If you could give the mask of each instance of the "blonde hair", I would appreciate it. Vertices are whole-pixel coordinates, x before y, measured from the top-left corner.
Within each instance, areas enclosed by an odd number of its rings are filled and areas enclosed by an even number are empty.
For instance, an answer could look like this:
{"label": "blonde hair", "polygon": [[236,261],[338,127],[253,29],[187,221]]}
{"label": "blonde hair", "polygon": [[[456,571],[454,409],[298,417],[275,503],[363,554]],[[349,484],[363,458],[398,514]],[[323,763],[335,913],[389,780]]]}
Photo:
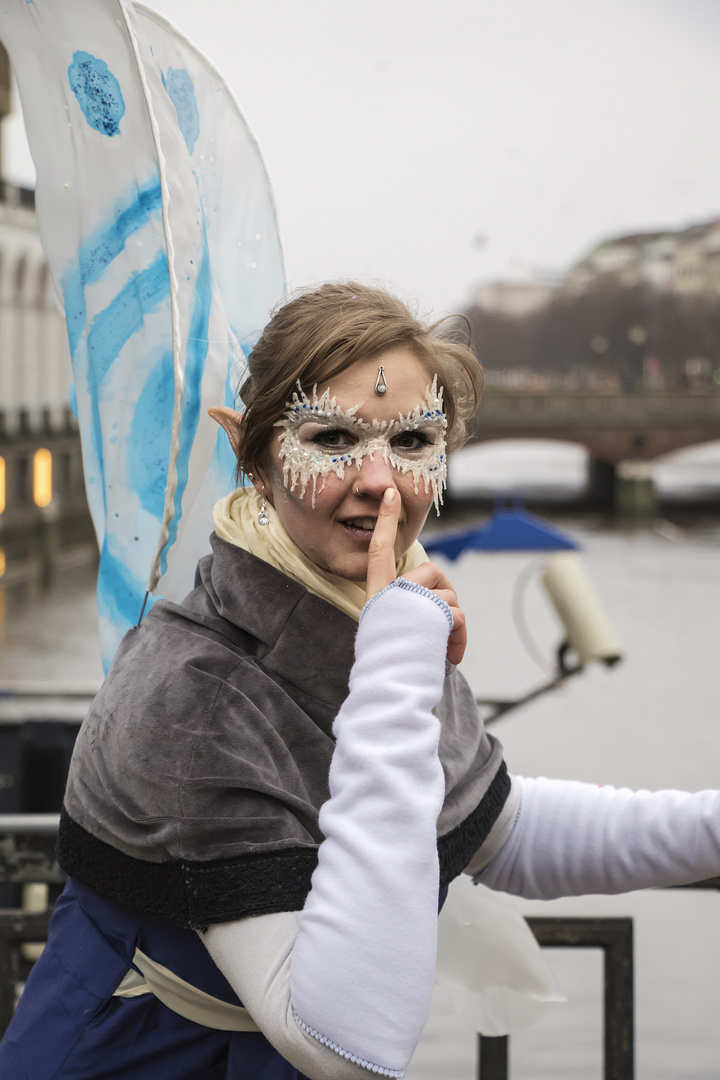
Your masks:
{"label": "blonde hair", "polygon": [[393,347],[406,346],[443,388],[444,406],[448,422],[448,452],[452,452],[466,441],[466,422],[475,412],[480,401],[483,379],[482,368],[469,346],[442,334],[439,322],[425,327],[400,299],[381,289],[350,282],[338,282],[296,294],[277,308],[249,356],[249,373],[239,390],[244,412],[238,451],[238,470],[247,472],[254,464],[264,464],[275,429],[298,382],[310,394],[315,383],[321,386],[359,360],[370,358]]}

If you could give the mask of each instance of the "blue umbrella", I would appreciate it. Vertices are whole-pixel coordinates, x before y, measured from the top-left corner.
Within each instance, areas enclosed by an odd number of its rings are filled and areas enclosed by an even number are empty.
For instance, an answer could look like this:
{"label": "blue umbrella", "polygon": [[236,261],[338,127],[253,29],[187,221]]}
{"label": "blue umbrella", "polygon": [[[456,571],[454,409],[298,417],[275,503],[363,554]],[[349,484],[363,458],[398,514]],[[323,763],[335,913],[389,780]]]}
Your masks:
{"label": "blue umbrella", "polygon": [[454,530],[436,535],[422,544],[428,553],[440,553],[454,562],[465,550],[504,551],[529,551],[578,550],[581,546],[569,536],[536,516],[529,513],[519,505],[511,508],[497,508],[487,523],[458,531]]}

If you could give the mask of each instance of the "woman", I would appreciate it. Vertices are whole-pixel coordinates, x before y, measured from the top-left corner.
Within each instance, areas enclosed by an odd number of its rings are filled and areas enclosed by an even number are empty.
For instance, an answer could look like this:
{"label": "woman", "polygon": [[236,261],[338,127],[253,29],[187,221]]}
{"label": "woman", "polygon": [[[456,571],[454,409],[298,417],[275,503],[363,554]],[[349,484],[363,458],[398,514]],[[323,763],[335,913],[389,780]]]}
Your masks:
{"label": "woman", "polygon": [[416,540],[430,507],[442,497],[447,453],[462,442],[463,420],[475,407],[481,376],[470,351],[423,327],[399,301],[384,292],[352,284],[327,285],[293,299],[277,312],[250,356],[250,374],[241,391],[246,411],[214,410],[253,486],[234,493],[216,506],[213,554],[200,562],[195,589],[180,606],[161,601],[126,639],[80,733],[68,783],[58,851],[70,882],[54,913],[49,944],[33,972],[0,1053],[2,1077],[65,1080],[156,1077],[276,1080],[402,1076],[426,1019],[433,977],[438,897],[463,869],[495,887],[537,898],[695,881],[720,870],[718,793],[633,793],[557,781],[509,779],[497,742],[483,732],[469,688],[455,668],[465,645],[465,622],[452,587],[438,568],[427,562]]}

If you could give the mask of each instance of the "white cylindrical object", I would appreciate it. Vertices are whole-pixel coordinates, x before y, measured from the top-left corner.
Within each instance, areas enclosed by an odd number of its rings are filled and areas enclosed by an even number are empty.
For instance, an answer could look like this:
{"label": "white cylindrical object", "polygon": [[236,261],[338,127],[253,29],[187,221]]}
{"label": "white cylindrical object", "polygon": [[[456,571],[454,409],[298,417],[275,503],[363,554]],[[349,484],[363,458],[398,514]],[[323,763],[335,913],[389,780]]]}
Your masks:
{"label": "white cylindrical object", "polygon": [[599,600],[581,565],[579,558],[575,553],[563,552],[552,555],[542,576],[542,581],[549,598],[566,630],[568,642],[575,651],[581,666],[594,659],[610,665],[620,659],[622,654],[621,644],[601,605]]}
{"label": "white cylindrical object", "polygon": [[25,883],[22,889],[22,907],[24,911],[34,913],[39,913],[47,911],[49,904],[48,896],[49,892],[47,883]]}
{"label": "white cylindrical object", "polygon": [[[24,912],[37,913],[47,911],[49,904],[49,892],[47,883],[25,883],[22,888],[22,907]],[[20,947],[21,953],[26,962],[35,963],[40,957],[45,947],[44,942],[23,942]]]}

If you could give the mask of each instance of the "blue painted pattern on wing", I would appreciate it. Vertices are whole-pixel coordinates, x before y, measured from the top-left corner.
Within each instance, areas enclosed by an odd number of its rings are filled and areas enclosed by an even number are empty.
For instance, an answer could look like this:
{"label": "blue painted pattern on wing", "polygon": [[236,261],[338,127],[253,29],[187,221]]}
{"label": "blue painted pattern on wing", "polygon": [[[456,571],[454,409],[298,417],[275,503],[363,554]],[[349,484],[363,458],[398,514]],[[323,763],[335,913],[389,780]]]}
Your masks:
{"label": "blue painted pattern on wing", "polygon": [[187,147],[189,154],[192,154],[200,132],[200,123],[199,114],[193,81],[188,71],[184,68],[178,69],[169,68],[162,76],[163,84],[175,108],[179,127]]}
{"label": "blue painted pattern on wing", "polygon": [[125,105],[118,80],[110,70],[106,62],[86,52],[79,50],[74,53],[72,62],[68,68],[68,78],[70,86],[90,127],[109,137],[118,134],[120,122],[125,113]]}
{"label": "blue painted pattern on wing", "polygon": [[164,506],[174,402],[173,352],[169,349],[154,364],[139,396],[131,423],[127,446],[128,484],[137,495],[142,508],[161,520]]}
{"label": "blue painted pattern on wing", "polygon": [[88,353],[90,361],[87,375],[92,417],[91,438],[103,483],[103,500],[106,507],[104,475],[103,435],[100,411],[100,392],[101,386],[124,346],[133,334],[140,330],[146,315],[160,309],[163,304],[169,304],[169,278],[167,256],[164,251],[160,251],[152,264],[143,271],[133,273],[125,286],[115,298],[92,322],[88,336]]}
{"label": "blue painted pattern on wing", "polygon": [[77,257],[70,263],[61,280],[71,355],[75,353],[76,347],[85,327],[86,317],[85,288],[100,279],[111,264],[125,248],[128,239],[141,228],[154,216],[160,216],[162,208],[160,179],[155,175],[149,182],[139,188],[133,184],[119,197],[109,209],[102,224],[93,231],[81,244]]}
{"label": "blue painted pattern on wing", "polygon": [[91,378],[97,385],[105,378],[112,364],[131,335],[141,328],[145,314],[157,310],[164,301],[169,299],[169,274],[166,251],[160,250],[150,265],[141,271],[133,272],[123,288],[109,305],[93,319],[88,335],[88,351],[90,358]]}
{"label": "blue painted pattern on wing", "polygon": [[[138,622],[145,592],[145,584],[135,578],[122,557],[115,554],[112,549],[113,537],[107,533],[102,548],[98,574],[97,595],[98,609],[101,619],[107,619],[113,626],[121,628],[116,639],[101,634],[102,659],[105,672],[109,669],[117,645],[124,632]],[[156,598],[151,596],[148,600],[147,611]]]}

